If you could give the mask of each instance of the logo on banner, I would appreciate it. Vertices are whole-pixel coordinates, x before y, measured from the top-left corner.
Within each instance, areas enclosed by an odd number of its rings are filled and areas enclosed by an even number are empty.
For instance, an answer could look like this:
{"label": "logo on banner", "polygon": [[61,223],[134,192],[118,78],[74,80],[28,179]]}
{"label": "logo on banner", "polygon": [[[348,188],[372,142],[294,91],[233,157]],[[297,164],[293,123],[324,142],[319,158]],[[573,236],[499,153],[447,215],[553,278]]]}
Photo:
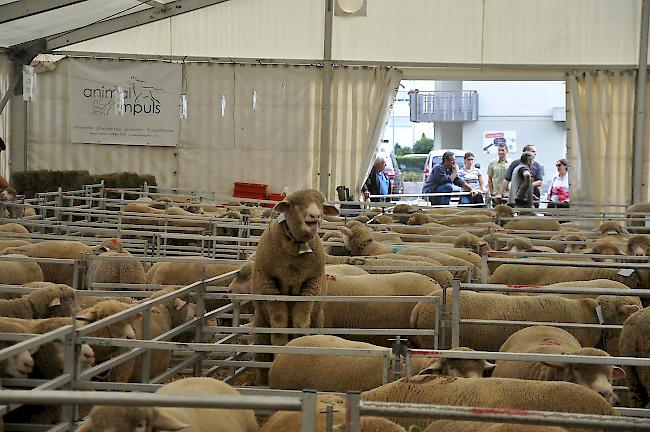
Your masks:
{"label": "logo on banner", "polygon": [[[124,91],[124,114],[130,114],[134,116],[141,114],[145,115],[150,114],[161,114],[161,106],[159,94],[164,91],[152,85],[148,84],[146,80],[140,79],[133,75],[128,82]],[[91,112],[92,115],[102,115],[106,116],[116,111],[115,107],[118,91],[116,88],[107,88],[102,85],[101,87],[87,88],[83,88],[83,97],[92,99]]]}

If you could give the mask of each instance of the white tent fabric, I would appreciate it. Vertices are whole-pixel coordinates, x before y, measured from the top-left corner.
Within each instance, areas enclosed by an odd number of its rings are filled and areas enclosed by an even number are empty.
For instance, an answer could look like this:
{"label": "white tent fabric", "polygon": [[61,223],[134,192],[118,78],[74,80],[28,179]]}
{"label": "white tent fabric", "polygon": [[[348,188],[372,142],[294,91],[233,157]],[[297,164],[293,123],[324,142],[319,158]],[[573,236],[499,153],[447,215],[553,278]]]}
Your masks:
{"label": "white tent fabric", "polygon": [[632,144],[634,112],[635,73],[631,72],[592,71],[574,73],[568,79],[568,86],[570,93],[570,113],[572,117],[568,153],[570,171],[571,201],[596,204],[596,210],[608,210],[607,205],[627,205],[631,203],[632,168],[633,148]]}
{"label": "white tent fabric", "polygon": [[335,68],[332,83],[331,101],[332,113],[330,125],[330,153],[331,179],[328,193],[330,197],[335,197],[335,186],[345,185],[358,195],[374,160],[372,156],[376,148],[382,128],[385,123],[402,75],[398,70],[390,68]]}
{"label": "white tent fabric", "polygon": [[[180,143],[177,148],[144,146],[71,143],[69,132],[69,103],[67,99],[67,60],[63,60],[54,71],[39,74],[38,102],[29,106],[28,169],[85,169],[93,173],[128,171],[155,175],[159,186],[214,192],[222,196],[231,196],[234,181],[269,184],[269,192],[281,192],[286,185],[293,190],[308,187],[319,188],[319,179],[322,97],[322,69],[314,66],[258,65],[195,63],[183,64],[183,73],[188,102],[188,117],[181,122]],[[339,68],[334,72],[331,100],[335,101],[329,127],[335,130],[331,138],[331,153],[341,157],[332,157],[328,198],[335,198],[334,188],[336,184],[359,185],[364,174],[364,162],[370,159],[400,76],[399,71],[383,68]],[[221,111],[222,97],[225,103],[223,117]],[[85,60],[92,61],[112,62],[120,60]]]}
{"label": "white tent fabric", "polygon": [[[2,137],[7,146],[7,150],[1,153],[0,154],[0,174],[7,179],[9,179],[9,145],[8,145],[10,134],[10,110],[6,106],[0,115],[0,137]],[[9,60],[4,56],[0,56],[0,99],[4,96],[8,89],[11,83],[11,74],[12,66]]]}

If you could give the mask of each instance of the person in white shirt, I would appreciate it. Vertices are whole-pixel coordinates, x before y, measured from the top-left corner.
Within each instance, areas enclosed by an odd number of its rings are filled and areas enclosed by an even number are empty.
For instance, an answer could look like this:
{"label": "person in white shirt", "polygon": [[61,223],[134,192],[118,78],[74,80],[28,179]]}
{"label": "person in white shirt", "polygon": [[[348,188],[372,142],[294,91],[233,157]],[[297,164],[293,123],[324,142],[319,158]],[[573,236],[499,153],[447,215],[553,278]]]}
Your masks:
{"label": "person in white shirt", "polygon": [[549,208],[568,208],[570,199],[569,196],[569,187],[568,164],[567,160],[563,158],[557,161],[556,165],[558,172],[558,174],[552,178],[549,184],[549,191],[547,197],[549,202],[548,205]]}
{"label": "person in white shirt", "polygon": [[479,169],[474,166],[474,161],[475,157],[473,153],[467,152],[464,156],[464,167],[458,170],[458,176],[461,178],[471,187],[472,191],[476,191],[473,195],[461,196],[460,199],[459,204],[478,204],[482,206],[484,202],[482,193],[485,189],[482,175]]}

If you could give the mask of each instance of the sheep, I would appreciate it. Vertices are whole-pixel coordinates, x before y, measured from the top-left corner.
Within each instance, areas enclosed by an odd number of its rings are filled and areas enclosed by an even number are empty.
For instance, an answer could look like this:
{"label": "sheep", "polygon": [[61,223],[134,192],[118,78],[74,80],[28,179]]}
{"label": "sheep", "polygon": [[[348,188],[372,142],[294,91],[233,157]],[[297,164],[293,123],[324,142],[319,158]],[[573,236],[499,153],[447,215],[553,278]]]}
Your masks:
{"label": "sheep", "polygon": [[[93,249],[81,242],[52,240],[13,248],[7,248],[0,253],[0,255],[5,255],[19,253],[30,257],[39,258],[80,259],[82,254],[93,255]],[[46,281],[73,286],[74,264],[61,264],[39,263],[43,273],[44,280]]]}
{"label": "sheep", "polygon": [[643,203],[637,203],[627,207],[626,212],[626,217],[638,219],[639,218],[643,218],[642,220],[628,221],[628,225],[630,228],[630,230],[636,233],[640,233],[647,232],[645,229],[648,220],[647,215],[650,214],[650,202],[645,202]]}
{"label": "sheep", "polygon": [[396,222],[390,215],[384,214],[379,214],[372,218],[368,223],[369,224],[395,224]]}
{"label": "sheep", "polygon": [[1,224],[0,227],[0,232],[11,233],[25,234],[29,234],[29,230],[27,228],[20,224],[16,223],[7,223],[5,224]]}
{"label": "sheep", "polygon": [[[194,263],[190,262],[157,262],[146,272],[146,283],[156,285],[179,285],[184,286],[200,280],[208,279],[238,269],[241,265],[213,262],[198,262]],[[207,261],[205,257],[198,256],[194,257],[184,257],[184,259],[199,259]]]}
{"label": "sheep", "polygon": [[551,245],[557,252],[570,254],[577,253],[585,247],[584,245],[580,244],[574,244],[569,242],[585,242],[588,240],[586,238],[578,235],[572,234],[559,234],[551,237],[550,240],[554,241]]}
{"label": "sheep", "polygon": [[[577,413],[601,415],[618,416],[616,410],[599,395],[590,390],[576,384],[563,382],[547,382],[500,378],[483,379],[479,378],[440,377],[428,376],[415,376],[411,378],[404,378],[362,393],[361,400],[366,401],[425,404],[517,409]],[[424,429],[434,418],[419,419],[400,417],[388,419],[406,427],[416,425]]]}
{"label": "sheep", "polygon": [[[193,432],[212,432],[216,428],[221,432],[258,432],[258,427],[252,410],[216,409],[181,407],[176,408],[168,407],[155,408],[151,407],[117,406],[94,406],[89,415],[76,432],[123,432],[160,430],[169,431],[174,431],[186,428]],[[225,395],[232,396],[239,396],[239,392],[227,384],[213,378],[201,377],[193,377],[178,380],[164,385],[156,391],[156,394],[169,395],[204,396],[208,397]]]}
{"label": "sheep", "polygon": [[453,246],[456,248],[464,248],[470,250],[476,254],[481,255],[488,253],[492,250],[490,246],[486,240],[470,233],[463,233],[454,239]]}
{"label": "sheep", "polygon": [[[30,373],[32,373],[35,364],[30,352],[26,350],[6,359],[0,360],[0,378],[27,378]],[[27,333],[24,327],[19,324],[0,319],[0,333]],[[10,347],[16,343],[12,341],[2,340],[0,343],[0,350]]]}
{"label": "sheep", "polygon": [[61,284],[56,284],[45,282],[33,282],[23,285],[29,288],[39,288],[38,290],[30,293],[19,298],[11,299],[0,299],[0,316],[28,319],[38,319],[73,315],[77,309],[75,294],[74,290],[68,286]]}
{"label": "sheep", "polygon": [[[146,284],[146,278],[144,268],[138,260],[120,261],[97,260],[93,261],[90,269],[91,281],[95,283]],[[122,256],[131,257],[132,255],[124,249],[121,240],[114,238],[103,240],[101,244],[94,248],[95,253],[99,253],[102,256]]]}
{"label": "sheep", "polygon": [[[269,373],[269,386],[273,389],[301,390],[307,388],[322,391],[344,392],[351,391],[365,391],[383,385],[384,357],[289,354],[278,354],[274,360]],[[472,377],[483,376],[484,369],[490,364],[483,360],[471,360],[413,357],[411,369],[416,373],[420,371],[427,374],[433,373],[454,376]],[[338,348],[388,351],[388,348],[361,342],[354,342],[334,336],[322,335],[300,337],[292,340],[286,345],[294,347]],[[391,369],[388,376],[392,376],[393,370]]]}
{"label": "sheep", "polygon": [[18,247],[28,245],[31,243],[25,240],[16,239],[14,240],[6,239],[4,240],[0,240],[0,251],[10,247]]}
{"label": "sheep", "polygon": [[[34,365],[33,371],[29,374],[29,378],[50,380],[59,377],[64,371],[65,347],[63,342],[55,340],[39,346],[37,350],[33,355]],[[61,406],[57,405],[45,406],[24,405],[5,416],[5,420],[11,423],[55,424],[61,421]],[[73,323],[71,317],[65,317],[31,320],[2,317],[0,323],[9,323],[22,327],[25,333],[43,334]],[[81,369],[86,369],[94,364],[94,352],[86,343],[80,346],[79,361]]]}
{"label": "sheep", "polygon": [[650,256],[650,235],[636,235],[631,237],[628,241],[627,246],[627,254],[633,256]]}
{"label": "sheep", "polygon": [[[614,398],[612,379],[621,379],[626,375],[621,368],[610,365],[582,364],[566,363],[559,361],[518,361],[498,360],[491,377],[530,379],[544,381],[564,381],[579,384],[596,392],[612,405]],[[557,354],[564,354],[576,356],[610,356],[605,352],[595,348],[583,348],[575,337],[561,328],[545,326],[532,326],[520,330],[511,335],[501,347],[499,352]]]}
{"label": "sheep", "polygon": [[[380,244],[373,239],[372,232],[356,221],[352,221],[345,227],[340,227],[339,230],[342,233],[345,245],[351,251],[352,255],[372,256],[375,255],[388,254],[395,252],[395,258],[399,259],[399,255],[410,256],[421,256],[434,259],[442,265],[451,266],[469,266],[471,263],[462,259],[439,252],[432,248],[410,247],[402,247],[392,248],[388,246]],[[468,281],[469,277],[467,272],[463,272],[462,278]]]}
{"label": "sheep", "polygon": [[[40,266],[34,260],[22,259],[20,260],[0,260],[0,284],[16,285],[20,285],[31,282],[42,282],[44,279],[43,273]],[[8,255],[8,257],[19,257],[26,258],[24,255],[12,254]]]}
{"label": "sheep", "polygon": [[[460,319],[502,320],[598,324],[599,319],[595,308],[601,306],[604,324],[622,324],[627,317],[641,308],[638,298],[602,295],[596,298],[572,299],[554,295],[523,296],[511,296],[495,293],[482,293],[463,290],[460,294]],[[477,350],[498,351],[509,336],[524,326],[512,326],[460,324],[460,344]],[[569,330],[584,347],[593,347],[602,340],[605,344],[608,352],[613,355],[617,355],[619,331],[613,330],[589,329],[575,328]],[[422,329],[433,329],[436,321],[436,311],[431,303],[421,302],[414,307],[411,317],[411,328]],[[433,348],[433,336],[415,336],[413,343],[422,348]],[[451,300],[446,303],[447,313],[451,313]],[[452,299],[452,292],[448,288],[447,299]]]}
{"label": "sheep", "polygon": [[619,274],[620,269],[610,268],[597,268],[562,266],[555,266],[551,272],[548,266],[535,264],[534,265],[502,264],[494,272],[489,279],[489,283],[513,285],[549,285],[554,283],[580,280],[609,279],[623,283],[631,288],[641,288],[640,273],[635,271],[628,276]]}
{"label": "sheep", "polygon": [[[319,432],[329,432],[327,428],[327,415],[328,409],[331,409],[332,415],[332,432],[345,432],[346,416],[345,401],[340,397],[333,395],[317,396],[316,419],[314,431]],[[272,415],[262,427],[261,432],[287,432],[300,430],[302,417],[300,412],[278,411]],[[407,432],[404,428],[382,417],[362,416],[359,423],[359,428],[360,432]]]}
{"label": "sheep", "polygon": [[[619,342],[619,355],[627,357],[650,358],[650,346],[648,340],[650,317],[650,308],[647,307],[625,319]],[[649,395],[650,385],[650,367],[628,366],[622,366],[626,374],[626,380],[628,385],[629,391],[630,406],[634,408],[646,408],[650,407],[650,399]]]}
{"label": "sheep", "polygon": [[451,216],[439,219],[437,222],[441,223],[448,226],[453,226],[457,227],[462,226],[467,226],[474,225],[480,223],[492,222],[492,217],[484,215],[464,215],[460,213]]}
{"label": "sheep", "polygon": [[[163,210],[151,207],[149,204],[140,202],[131,202],[122,207],[121,211],[122,221],[124,224],[145,225],[157,225],[160,223],[160,219],[165,215],[165,211]],[[128,213],[142,214],[142,217],[137,217],[133,215],[128,215]]]}
{"label": "sheep", "polygon": [[[301,295],[306,296],[319,295],[321,291],[321,280],[324,274],[325,255],[322,243],[317,234],[323,214],[338,215],[338,210],[334,207],[324,203],[324,198],[320,192],[310,189],[296,192],[288,196],[282,201],[275,205],[274,210],[281,214],[278,220],[273,221],[260,238],[253,267],[252,284],[252,293],[263,295]],[[306,328],[312,325],[322,328],[322,322],[317,318],[312,324],[311,319],[314,302],[253,301],[254,311],[254,326],[258,327],[295,328]],[[288,334],[265,334],[255,333],[253,337],[254,345],[285,345],[288,341]],[[265,372],[258,370],[258,380],[261,384],[266,381]],[[267,359],[268,355],[261,354],[259,358]],[[315,317],[322,315],[315,311]]]}
{"label": "sheep", "polygon": [[514,209],[505,204],[500,204],[494,207],[495,215],[496,220],[500,220],[504,218],[514,218],[516,214]]}
{"label": "sheep", "polygon": [[[606,279],[595,279],[593,280],[581,281],[561,282],[544,286],[547,288],[567,288],[576,287],[591,288],[614,289],[629,289],[629,287],[623,283]],[[596,294],[565,294],[557,293],[557,294],[567,298],[591,298],[595,299],[599,296]],[[637,297],[633,297],[636,302]]]}
{"label": "sheep", "polygon": [[567,432],[567,429],[561,427],[521,424],[496,423],[486,422],[479,422],[452,420],[435,420],[426,427],[423,432]]}
{"label": "sheep", "polygon": [[508,240],[506,245],[506,249],[511,252],[535,252],[558,253],[555,249],[543,246],[533,246],[532,242],[528,238],[520,237]]}
{"label": "sheep", "polygon": [[558,220],[541,217],[528,217],[523,219],[516,219],[508,221],[503,227],[504,229],[509,230],[545,231],[561,231],[561,225]]}
{"label": "sheep", "polygon": [[[76,320],[86,323],[91,323],[129,309],[131,305],[112,300],[108,300],[99,303],[90,308],[80,311],[75,317]],[[131,340],[136,339],[137,316],[133,315],[118,322],[103,328],[93,333],[94,337],[114,338],[127,339]],[[130,359],[110,369],[103,374],[94,377],[95,380],[117,382],[127,382],[132,375],[135,365],[135,359]],[[130,350],[130,348],[123,347],[101,346],[97,345],[94,349],[96,362],[99,364]]]}

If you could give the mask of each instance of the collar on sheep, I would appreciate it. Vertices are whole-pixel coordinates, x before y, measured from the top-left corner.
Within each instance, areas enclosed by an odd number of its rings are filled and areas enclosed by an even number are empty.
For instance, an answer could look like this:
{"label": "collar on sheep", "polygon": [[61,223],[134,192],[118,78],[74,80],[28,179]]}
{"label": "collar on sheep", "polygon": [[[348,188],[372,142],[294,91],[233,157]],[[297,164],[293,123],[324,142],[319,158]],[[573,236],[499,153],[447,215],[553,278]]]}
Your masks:
{"label": "collar on sheep", "polygon": [[371,237],[372,238],[367,239],[362,242],[357,246],[356,250],[358,254],[363,255],[363,250],[375,240]]}
{"label": "collar on sheep", "polygon": [[298,254],[314,253],[311,247],[307,242],[301,241],[295,238],[288,228],[286,220],[284,213],[280,213],[278,220],[279,224],[283,227],[285,234],[291,242],[298,245]]}

